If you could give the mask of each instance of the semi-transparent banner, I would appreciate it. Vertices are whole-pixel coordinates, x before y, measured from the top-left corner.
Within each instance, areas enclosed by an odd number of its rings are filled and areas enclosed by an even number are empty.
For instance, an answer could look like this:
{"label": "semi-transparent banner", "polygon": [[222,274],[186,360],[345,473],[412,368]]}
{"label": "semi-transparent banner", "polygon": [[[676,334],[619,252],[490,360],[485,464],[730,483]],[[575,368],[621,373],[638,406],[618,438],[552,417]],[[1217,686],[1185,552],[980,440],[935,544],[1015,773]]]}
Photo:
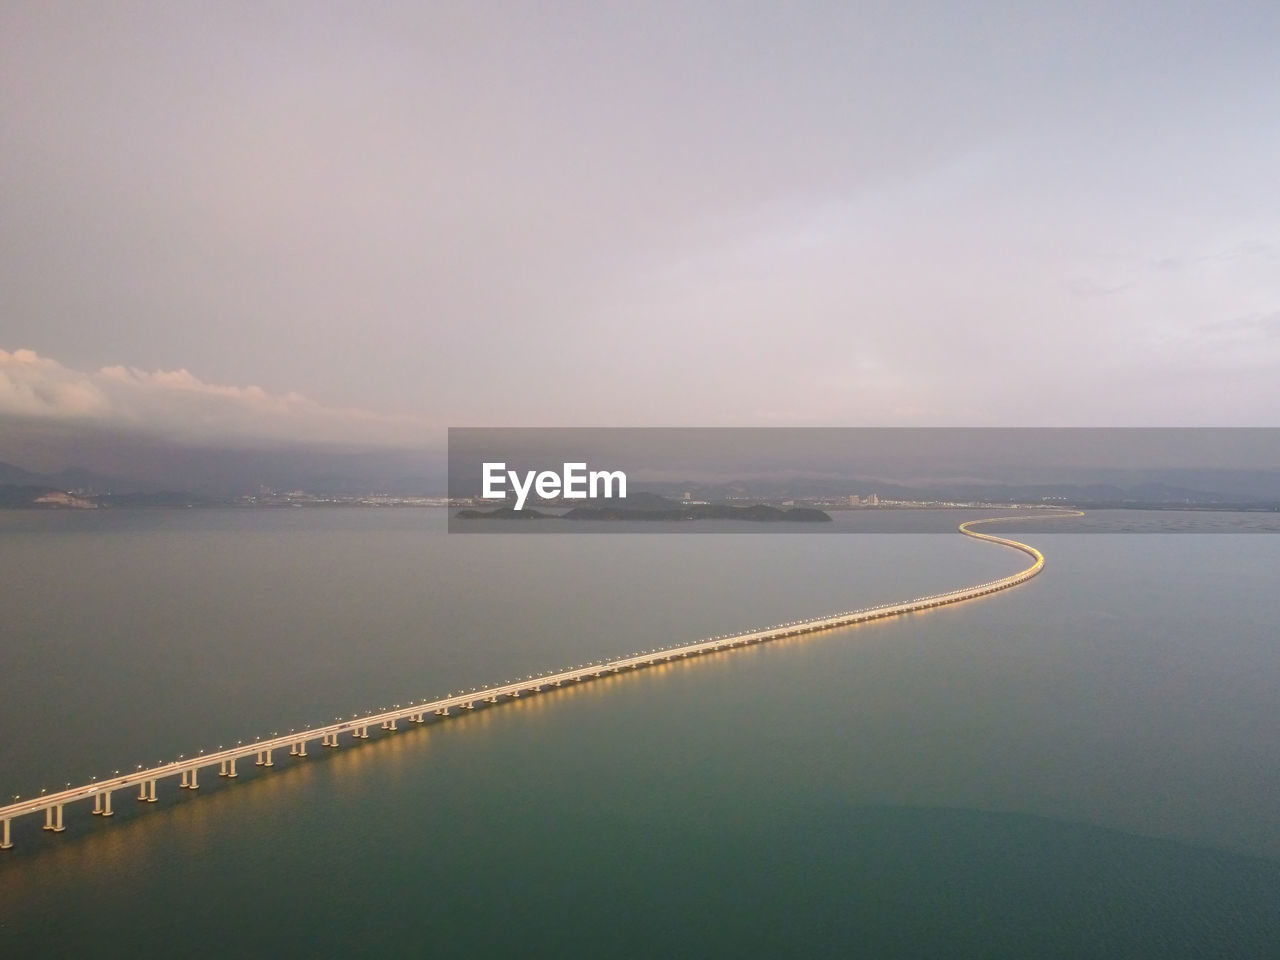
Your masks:
{"label": "semi-transparent banner", "polygon": [[972,517],[1006,514],[1024,519],[1017,529],[1064,532],[1280,532],[1280,428],[964,428],[450,428],[448,460],[451,533],[758,533],[943,532]]}

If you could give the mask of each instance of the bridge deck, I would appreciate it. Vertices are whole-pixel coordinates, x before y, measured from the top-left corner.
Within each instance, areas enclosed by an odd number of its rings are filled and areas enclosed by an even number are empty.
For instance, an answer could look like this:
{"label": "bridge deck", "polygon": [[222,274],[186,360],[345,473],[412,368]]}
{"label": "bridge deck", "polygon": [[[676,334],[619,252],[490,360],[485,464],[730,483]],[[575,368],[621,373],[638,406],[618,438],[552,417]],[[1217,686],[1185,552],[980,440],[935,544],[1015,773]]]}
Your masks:
{"label": "bridge deck", "polygon": [[89,799],[100,805],[107,795],[136,786],[154,796],[154,781],[179,776],[185,785],[194,772],[214,765],[221,767],[249,757],[271,761],[271,752],[286,748],[296,749],[315,739],[335,747],[340,733],[359,733],[403,720],[424,722],[425,716],[473,706],[478,701],[496,702],[569,682],[587,681],[602,675],[745,645],[854,625],[969,600],[1014,587],[1034,577],[1044,568],[1045,558],[1038,549],[1016,540],[973,531],[972,527],[982,524],[1041,517],[1081,516],[1077,510],[966,521],[957,528],[962,534],[1026,553],[1035,561],[1023,570],[1006,577],[957,590],[810,619],[793,621],[762,629],[659,648],[615,659],[582,664],[575,668],[527,677],[519,681],[483,688],[361,716],[187,758],[20,801],[0,807],[0,849],[10,848],[9,823],[13,818],[46,811],[47,829],[62,830],[62,805]]}

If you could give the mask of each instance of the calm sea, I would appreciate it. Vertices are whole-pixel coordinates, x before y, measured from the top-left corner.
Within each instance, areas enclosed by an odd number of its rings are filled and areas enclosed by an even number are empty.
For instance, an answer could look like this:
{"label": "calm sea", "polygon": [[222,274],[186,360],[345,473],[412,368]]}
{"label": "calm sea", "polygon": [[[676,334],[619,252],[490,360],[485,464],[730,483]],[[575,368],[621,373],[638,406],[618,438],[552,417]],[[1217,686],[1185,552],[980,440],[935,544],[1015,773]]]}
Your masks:
{"label": "calm sea", "polygon": [[[481,956],[1280,957],[1280,599],[1280,537],[1242,534],[1140,536],[1053,532],[1046,524],[1027,536],[1048,555],[1047,573],[1015,591],[934,612],[625,674],[291,761],[229,784],[206,771],[198,796],[162,783],[162,803],[144,806],[119,793],[110,823],[69,807],[66,833],[45,834],[34,816],[15,823],[15,849],[0,854],[0,956],[378,956],[441,953]],[[299,510],[0,514],[0,797],[11,798],[361,711],[701,636],[939,591],[1016,571],[1025,557],[949,533],[881,535],[448,536],[437,510]],[[961,518],[950,514],[920,529],[947,529]]]}

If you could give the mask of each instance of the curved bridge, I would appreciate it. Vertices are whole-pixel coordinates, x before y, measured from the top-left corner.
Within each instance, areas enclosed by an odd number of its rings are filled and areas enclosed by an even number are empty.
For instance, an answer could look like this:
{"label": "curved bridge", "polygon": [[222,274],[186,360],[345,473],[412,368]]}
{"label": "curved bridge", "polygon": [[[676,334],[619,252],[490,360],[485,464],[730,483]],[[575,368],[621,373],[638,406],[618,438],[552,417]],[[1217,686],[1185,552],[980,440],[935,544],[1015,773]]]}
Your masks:
{"label": "curved bridge", "polygon": [[113,816],[112,801],[115,792],[137,788],[137,801],[156,802],[157,783],[177,776],[180,789],[197,790],[199,772],[217,767],[218,777],[237,778],[237,762],[252,758],[257,767],[271,768],[275,752],[286,750],[291,757],[306,757],[308,744],[317,741],[322,748],[338,748],[343,734],[355,741],[368,738],[370,727],[395,732],[400,722],[425,723],[427,716],[447,717],[455,710],[474,710],[479,702],[493,704],[570,683],[586,682],[606,674],[647,667],[662,662],[887,618],[981,597],[1017,586],[1040,573],[1046,562],[1038,549],[1016,540],[974,531],[979,525],[1037,518],[1084,516],[1080,511],[1055,511],[966,521],[957,528],[961,534],[1025,553],[1035,562],[1011,576],[952,591],[815,618],[788,622],[768,628],[655,649],[616,659],[582,664],[575,668],[530,676],[521,681],[484,688],[367,715],[193,757],[9,804],[0,808],[0,849],[12,848],[10,822],[17,817],[44,812],[44,830],[62,832],[65,805],[82,801],[93,803],[92,814],[107,817]]}

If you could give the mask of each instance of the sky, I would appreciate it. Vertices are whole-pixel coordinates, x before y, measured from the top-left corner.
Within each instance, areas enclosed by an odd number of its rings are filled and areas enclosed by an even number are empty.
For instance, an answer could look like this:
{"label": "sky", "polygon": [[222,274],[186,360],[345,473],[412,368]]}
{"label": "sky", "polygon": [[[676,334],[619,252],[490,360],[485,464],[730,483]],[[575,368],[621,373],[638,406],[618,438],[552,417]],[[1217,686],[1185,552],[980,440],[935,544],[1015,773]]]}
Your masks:
{"label": "sky", "polygon": [[125,429],[193,444],[287,441],[438,448],[449,426],[1277,426],[1280,388],[1280,5],[1262,2],[483,3],[72,3],[0,1],[0,425]]}

